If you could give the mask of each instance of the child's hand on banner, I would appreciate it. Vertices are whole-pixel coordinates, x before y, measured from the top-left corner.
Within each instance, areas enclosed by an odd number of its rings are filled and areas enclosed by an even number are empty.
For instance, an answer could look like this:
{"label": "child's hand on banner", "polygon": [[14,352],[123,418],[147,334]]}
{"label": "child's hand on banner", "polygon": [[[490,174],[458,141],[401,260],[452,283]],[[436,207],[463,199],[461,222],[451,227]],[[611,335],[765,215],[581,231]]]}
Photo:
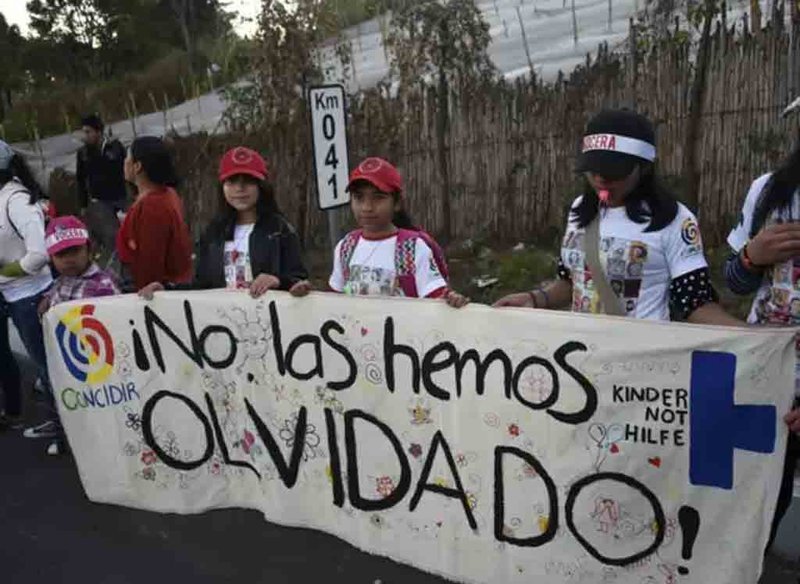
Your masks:
{"label": "child's hand on banner", "polygon": [[312,284],[307,280],[303,280],[296,283],[291,287],[289,291],[292,296],[299,297],[303,297],[313,290]]}
{"label": "child's hand on banner", "polygon": [[460,294],[452,290],[448,290],[445,296],[445,300],[450,307],[457,308],[461,308],[466,305],[470,302],[470,298]]}
{"label": "child's hand on banner", "polygon": [[252,283],[250,287],[250,295],[254,298],[258,298],[271,289],[277,289],[280,285],[280,281],[276,276],[269,274],[259,274]]}
{"label": "child's hand on banner", "polygon": [[164,286],[159,282],[152,282],[139,290],[138,295],[142,298],[149,301],[153,299],[155,292],[164,291]]}
{"label": "child's hand on banner", "polygon": [[496,301],[493,305],[493,307],[516,307],[533,308],[533,300],[531,295],[525,291],[521,293],[516,293],[505,296]]}
{"label": "child's hand on banner", "polygon": [[790,411],[784,418],[787,425],[792,432],[800,434],[800,407],[796,407]]}

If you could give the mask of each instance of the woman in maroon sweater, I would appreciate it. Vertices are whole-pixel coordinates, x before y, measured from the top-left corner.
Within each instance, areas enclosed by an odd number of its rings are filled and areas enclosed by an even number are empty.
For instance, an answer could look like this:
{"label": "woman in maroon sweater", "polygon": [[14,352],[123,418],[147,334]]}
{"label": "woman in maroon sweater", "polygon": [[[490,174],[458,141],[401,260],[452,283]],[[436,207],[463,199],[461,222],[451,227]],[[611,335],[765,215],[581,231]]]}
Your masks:
{"label": "woman in maroon sweater", "polygon": [[170,154],[162,140],[156,137],[140,137],[133,142],[124,165],[125,179],[136,186],[137,194],[136,201],[127,214],[117,236],[117,253],[122,264],[129,270],[134,285],[137,291],[152,282],[175,284],[189,282],[192,276],[192,242],[185,222],[182,202],[173,187],[177,184],[176,175]]}

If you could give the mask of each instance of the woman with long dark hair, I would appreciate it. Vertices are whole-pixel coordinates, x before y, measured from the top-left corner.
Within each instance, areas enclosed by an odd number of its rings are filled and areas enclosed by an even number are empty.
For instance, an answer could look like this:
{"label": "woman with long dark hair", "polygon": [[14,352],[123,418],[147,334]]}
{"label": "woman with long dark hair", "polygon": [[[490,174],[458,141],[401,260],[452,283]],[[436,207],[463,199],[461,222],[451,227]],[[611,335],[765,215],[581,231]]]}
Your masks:
{"label": "woman with long dark hair", "polygon": [[604,313],[641,319],[662,320],[678,319],[701,324],[741,325],[716,303],[696,218],[659,181],[655,169],[656,149],[654,128],[647,118],[628,110],[609,110],[597,114],[586,127],[578,167],[585,177],[585,192],[572,204],[560,257],[557,281],[542,288],[507,296],[495,305],[540,308],[559,308],[571,306],[574,312]]}
{"label": "woman with long dark hair", "polygon": [[[727,238],[732,251],[725,267],[725,275],[728,286],[734,293],[744,295],[757,293],[748,318],[749,323],[776,326],[800,326],[800,142],[776,171],[762,176],[753,182],[746,197],[738,223]],[[794,473],[800,452],[800,363],[797,364],[795,378],[795,406],[785,419],[790,430],[782,482],[770,535],[769,546],[773,542],[778,527],[792,500]]]}
{"label": "woman with long dark hair", "polygon": [[[45,240],[45,217],[38,202],[43,196],[43,192],[22,156],[16,153],[4,142],[0,141],[0,378],[5,396],[5,413],[0,419],[0,426],[17,425],[20,421],[22,401],[19,370],[10,349],[8,319],[12,320],[29,355],[36,365],[40,379],[46,382],[48,378],[42,330],[37,311],[41,299],[52,283]],[[28,437],[55,437],[58,432],[57,424],[48,424],[25,431]]]}
{"label": "woman with long dark hair", "polygon": [[[268,174],[266,163],[258,153],[246,147],[237,147],[227,152],[221,160],[219,170],[220,192],[220,212],[207,228],[198,245],[194,279],[190,285],[180,285],[167,287],[206,289],[222,288],[248,290],[253,297],[259,297],[272,288],[302,294],[308,291],[307,272],[302,261],[299,237],[279,209],[272,186],[267,180]],[[148,299],[153,293],[165,287],[162,282],[154,281],[139,293]]]}
{"label": "woman with long dark hair", "polygon": [[191,257],[192,249],[191,240],[184,218],[183,205],[176,191],[177,179],[171,156],[162,140],[156,137],[139,137],[133,143],[124,164],[125,179],[135,186],[138,195],[117,234],[116,249],[120,261],[129,272],[134,286],[137,290],[152,282],[173,283],[190,282],[192,272]]}

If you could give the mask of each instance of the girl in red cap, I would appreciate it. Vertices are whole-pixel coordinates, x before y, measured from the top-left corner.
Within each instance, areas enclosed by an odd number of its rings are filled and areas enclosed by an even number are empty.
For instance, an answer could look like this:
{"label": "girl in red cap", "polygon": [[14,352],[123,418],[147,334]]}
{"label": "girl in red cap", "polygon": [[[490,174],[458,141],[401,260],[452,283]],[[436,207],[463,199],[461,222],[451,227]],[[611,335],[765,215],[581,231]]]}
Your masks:
{"label": "girl in red cap", "polygon": [[[221,213],[208,227],[197,247],[195,273],[191,288],[200,289],[222,288],[248,290],[253,297],[258,297],[271,289],[287,290],[295,294],[303,294],[308,290],[307,273],[301,258],[299,237],[279,210],[272,187],[267,181],[268,173],[265,161],[257,152],[245,147],[238,147],[228,151],[221,160],[219,169]],[[153,282],[139,293],[149,299],[154,292],[164,288],[160,282]]]}
{"label": "girl in red cap", "polygon": [[402,177],[394,166],[381,158],[367,158],[352,173],[347,187],[351,194],[351,206],[359,227],[339,242],[335,249],[333,272],[328,283],[334,291],[355,295],[375,295],[429,298],[444,298],[450,306],[461,307],[470,300],[448,288],[446,263],[440,247],[427,233],[415,227],[403,206]]}

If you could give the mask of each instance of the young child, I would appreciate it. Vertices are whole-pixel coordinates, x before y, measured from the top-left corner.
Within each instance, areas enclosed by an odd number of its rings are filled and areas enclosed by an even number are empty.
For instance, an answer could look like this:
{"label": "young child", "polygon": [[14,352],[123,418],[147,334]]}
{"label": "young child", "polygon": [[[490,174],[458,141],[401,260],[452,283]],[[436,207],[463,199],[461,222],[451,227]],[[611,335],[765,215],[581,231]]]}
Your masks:
{"label": "young child", "polygon": [[374,295],[445,299],[450,306],[461,307],[468,303],[469,299],[449,289],[447,279],[447,269],[441,249],[429,235],[415,226],[404,208],[403,183],[401,175],[395,167],[385,160],[374,157],[365,159],[351,174],[347,189],[351,194],[351,207],[360,228],[345,236],[337,245],[334,254],[333,271],[329,281],[330,288],[337,292],[353,295]]}
{"label": "young child", "polygon": [[[39,307],[40,314],[57,305],[64,302],[115,295],[120,292],[117,284],[113,277],[99,268],[92,260],[92,253],[88,230],[84,223],[74,216],[65,216],[53,219],[47,226],[45,243],[53,265],[59,275],[51,289],[44,296]],[[60,431],[55,440],[49,445],[47,453],[54,456],[66,450],[63,435]],[[58,425],[55,404],[50,404],[53,409],[53,417],[50,421]]]}
{"label": "young child", "polygon": [[[171,288],[214,289],[221,288],[247,290],[255,299],[273,288],[303,294],[307,291],[307,272],[302,262],[299,237],[279,209],[272,186],[269,182],[266,163],[259,153],[245,147],[237,147],[228,151],[220,161],[219,171],[221,212],[207,228],[196,249],[195,275],[191,284],[167,286]],[[152,282],[138,293],[149,300],[154,292],[165,289],[161,282]]]}

